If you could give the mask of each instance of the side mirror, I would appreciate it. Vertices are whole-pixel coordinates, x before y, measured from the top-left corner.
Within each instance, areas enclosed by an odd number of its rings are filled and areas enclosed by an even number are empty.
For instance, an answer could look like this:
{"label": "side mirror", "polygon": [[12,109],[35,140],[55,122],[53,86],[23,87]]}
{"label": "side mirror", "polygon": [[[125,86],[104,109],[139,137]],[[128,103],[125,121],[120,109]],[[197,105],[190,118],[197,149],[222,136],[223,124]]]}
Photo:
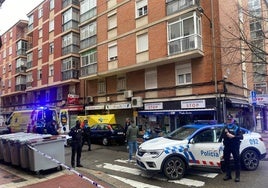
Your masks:
{"label": "side mirror", "polygon": [[191,138],[188,143],[191,144],[195,144],[195,142],[193,138]]}

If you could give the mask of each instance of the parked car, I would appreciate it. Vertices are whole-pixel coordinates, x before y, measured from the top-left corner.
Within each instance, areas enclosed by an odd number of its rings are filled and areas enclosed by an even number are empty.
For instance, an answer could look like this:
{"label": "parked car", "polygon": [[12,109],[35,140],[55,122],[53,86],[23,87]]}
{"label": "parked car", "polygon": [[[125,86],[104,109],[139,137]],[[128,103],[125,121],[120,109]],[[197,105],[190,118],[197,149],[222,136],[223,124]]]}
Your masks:
{"label": "parked car", "polygon": [[[164,137],[161,137],[149,140],[140,145],[136,154],[137,166],[144,170],[151,171],[161,171],[169,179],[181,179],[189,167],[194,167],[215,168],[220,170],[224,166],[223,155],[223,151],[224,147],[222,141],[220,141],[221,133],[224,128],[223,124],[192,124],[181,127]],[[246,170],[256,170],[261,159],[265,158],[266,154],[266,148],[260,134],[241,128],[244,137],[240,146],[241,165]]]}
{"label": "parked car", "polygon": [[122,125],[118,124],[94,124],[91,128],[91,142],[94,143],[101,143],[104,145],[108,145],[113,143],[111,142],[116,142],[120,144],[124,144],[125,143],[125,139],[126,137],[124,132],[124,128]]}

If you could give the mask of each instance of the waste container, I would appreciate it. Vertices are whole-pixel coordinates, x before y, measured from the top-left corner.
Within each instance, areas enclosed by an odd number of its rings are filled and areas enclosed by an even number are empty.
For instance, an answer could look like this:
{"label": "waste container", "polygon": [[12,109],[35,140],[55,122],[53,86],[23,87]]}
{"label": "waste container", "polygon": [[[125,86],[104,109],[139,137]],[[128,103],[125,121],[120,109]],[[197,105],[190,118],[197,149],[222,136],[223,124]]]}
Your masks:
{"label": "waste container", "polygon": [[8,143],[9,151],[11,155],[10,156],[10,161],[12,165],[18,166],[20,165],[19,152],[19,142],[18,138],[13,138],[9,140]]}
{"label": "waste container", "polygon": [[32,133],[26,137],[19,139],[19,148],[20,164],[21,168],[25,169],[29,169],[29,157],[28,152],[29,149],[27,145],[31,143],[31,142],[35,142],[39,140],[49,137],[53,136],[49,134],[50,135],[45,134],[47,135],[34,134]]}
{"label": "waste container", "polygon": [[18,133],[8,134],[3,136],[1,140],[1,148],[3,156],[3,158],[4,162],[9,163],[11,163],[11,155],[9,145],[9,141],[15,138],[17,138],[21,136],[22,135],[26,134],[27,133],[20,132]]}
{"label": "waste container", "polygon": [[[54,137],[48,138],[33,142],[30,143],[31,146],[42,153],[45,154],[62,163],[65,163],[65,156],[64,145],[65,139],[59,136]],[[43,170],[46,170],[54,168],[61,168],[61,166],[50,159],[47,158],[36,151],[32,149],[28,149],[28,154],[30,163],[29,164],[29,169],[34,172],[38,173]]]}

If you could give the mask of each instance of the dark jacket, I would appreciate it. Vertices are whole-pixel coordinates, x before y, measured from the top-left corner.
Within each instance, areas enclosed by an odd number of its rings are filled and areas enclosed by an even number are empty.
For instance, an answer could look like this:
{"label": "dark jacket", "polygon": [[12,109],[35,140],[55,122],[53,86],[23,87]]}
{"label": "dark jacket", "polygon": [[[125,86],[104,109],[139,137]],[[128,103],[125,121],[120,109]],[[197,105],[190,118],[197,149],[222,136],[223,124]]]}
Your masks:
{"label": "dark jacket", "polygon": [[72,137],[72,143],[76,144],[77,143],[82,144],[82,136],[83,132],[81,128],[80,129],[80,125],[76,125],[75,127],[72,127],[68,135]]}
{"label": "dark jacket", "polygon": [[[226,125],[222,133],[222,136],[224,145],[235,144],[240,144],[241,140],[243,139],[243,135],[241,131],[239,126],[235,124],[229,124],[227,125]],[[227,136],[227,132],[228,132],[235,136],[234,138],[230,138]]]}

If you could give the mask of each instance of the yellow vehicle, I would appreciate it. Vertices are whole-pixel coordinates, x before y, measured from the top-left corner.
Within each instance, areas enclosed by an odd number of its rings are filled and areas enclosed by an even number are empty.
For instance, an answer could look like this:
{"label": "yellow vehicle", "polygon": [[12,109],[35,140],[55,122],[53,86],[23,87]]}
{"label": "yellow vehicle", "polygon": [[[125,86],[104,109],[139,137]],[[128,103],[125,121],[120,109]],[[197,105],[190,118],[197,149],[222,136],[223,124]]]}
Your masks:
{"label": "yellow vehicle", "polygon": [[94,124],[98,124],[102,123],[107,124],[116,124],[116,122],[115,115],[113,114],[106,114],[104,115],[89,115],[81,116],[77,116],[77,120],[79,120],[81,122],[85,121],[83,120],[88,120],[88,122],[89,126],[93,126]]}
{"label": "yellow vehicle", "polygon": [[34,109],[30,109],[18,111],[14,111],[10,116],[6,122],[6,124],[9,130],[9,132],[13,133],[18,132],[26,132],[41,133],[39,134],[45,133],[46,127],[46,126],[54,120],[54,121],[58,122],[58,118],[56,109],[52,108],[44,107],[39,107],[41,108]]}

